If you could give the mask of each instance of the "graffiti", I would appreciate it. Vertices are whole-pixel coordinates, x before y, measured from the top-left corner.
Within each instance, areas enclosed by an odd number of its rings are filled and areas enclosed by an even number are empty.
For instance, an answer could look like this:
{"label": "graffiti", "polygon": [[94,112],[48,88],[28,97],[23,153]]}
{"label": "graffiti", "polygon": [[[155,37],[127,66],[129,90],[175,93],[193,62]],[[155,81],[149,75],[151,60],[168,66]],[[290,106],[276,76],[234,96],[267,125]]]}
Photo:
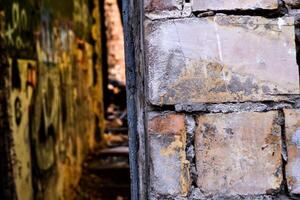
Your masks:
{"label": "graffiti", "polygon": [[53,77],[55,74],[48,71],[45,79],[40,81],[36,88],[32,102],[32,112],[30,113],[31,127],[31,138],[33,142],[33,151],[37,160],[37,169],[44,171],[50,170],[54,166],[55,162],[55,145],[57,134],[61,124],[60,107],[60,96],[58,85]]}
{"label": "graffiti", "polygon": [[81,40],[77,39],[77,46],[75,58],[76,66],[77,64],[78,68],[84,72],[82,78],[83,76],[84,82],[88,85],[86,86],[91,86],[93,83],[93,49],[91,45]]}
{"label": "graffiti", "polygon": [[20,98],[16,98],[14,105],[15,111],[15,121],[17,125],[20,125],[22,118],[22,106]]}
{"label": "graffiti", "polygon": [[[5,39],[4,45],[8,52],[10,76],[9,82],[11,95],[9,99],[10,103],[11,115],[10,121],[14,146],[11,152],[15,152],[14,172],[17,192],[19,199],[63,199],[64,189],[78,178],[78,174],[73,173],[68,169],[73,169],[77,172],[80,168],[85,154],[91,145],[91,138],[95,138],[94,130],[99,137],[102,128],[97,126],[102,123],[102,111],[99,107],[101,99],[101,89],[99,72],[101,71],[100,60],[101,54],[100,45],[99,24],[93,24],[93,34],[91,24],[99,19],[94,19],[89,11],[92,7],[92,0],[66,0],[62,3],[67,8],[73,8],[69,10],[61,9],[61,4],[55,1],[15,0],[3,0],[4,10],[0,12],[0,33]],[[45,198],[50,192],[56,193],[58,197]],[[98,16],[98,7],[93,10],[94,17]],[[96,112],[98,117],[94,121]]]}
{"label": "graffiti", "polygon": [[70,56],[72,52],[71,52],[73,45],[75,39],[73,31],[69,29],[67,25],[63,25],[57,26],[52,25],[52,19],[50,13],[47,11],[45,11],[42,16],[41,35],[40,40],[38,44],[38,61],[42,62],[48,66],[48,67],[59,66],[63,68],[69,67],[71,62]]}
{"label": "graffiti", "polygon": [[37,83],[37,74],[36,67],[30,63],[28,63],[27,68],[27,74],[26,89],[28,90],[29,87],[35,88]]}
{"label": "graffiti", "polygon": [[89,13],[88,0],[74,0],[74,1],[73,20],[76,27],[76,31],[81,37],[86,38],[89,32],[90,32],[89,28],[91,20]]}
{"label": "graffiti", "polygon": [[5,32],[2,30],[5,30],[5,12],[1,10],[0,11],[0,37],[3,38],[4,38],[4,36],[3,32]]}
{"label": "graffiti", "polygon": [[11,97],[12,119],[12,127],[11,127],[13,134],[12,134],[14,145],[13,149],[14,157],[13,167],[15,178],[16,185],[16,189],[18,194],[22,194],[22,198],[27,199],[31,199],[32,195],[31,180],[31,158],[29,153],[30,151],[29,128],[29,111],[28,107],[31,100],[33,89],[31,86],[29,87],[26,86],[28,73],[30,68],[36,68],[36,62],[33,60],[29,60],[19,59],[15,57],[9,59],[10,68],[12,72],[12,82],[11,86],[12,88]]}
{"label": "graffiti", "polygon": [[12,4],[12,22],[7,24],[5,35],[6,43],[11,46],[15,46],[17,49],[21,49],[24,48],[29,45],[29,44],[25,42],[19,34],[21,32],[25,30],[27,30],[28,21],[27,14],[25,9],[20,9],[19,3],[15,2],[13,3]]}

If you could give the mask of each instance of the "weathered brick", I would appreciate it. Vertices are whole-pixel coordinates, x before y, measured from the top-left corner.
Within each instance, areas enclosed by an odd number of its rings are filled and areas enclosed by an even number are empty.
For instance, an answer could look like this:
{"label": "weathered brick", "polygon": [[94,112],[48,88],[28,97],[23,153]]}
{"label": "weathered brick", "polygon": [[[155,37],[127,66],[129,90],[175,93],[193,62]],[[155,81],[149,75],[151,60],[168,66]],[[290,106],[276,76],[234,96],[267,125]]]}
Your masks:
{"label": "weathered brick", "polygon": [[268,19],[260,17],[218,15],[214,17],[200,18],[191,18],[162,21],[147,22],[145,26],[146,48],[146,60],[148,72],[148,98],[151,103],[157,105],[166,104],[171,105],[176,104],[209,102],[278,100],[284,98],[281,94],[299,94],[299,75],[296,60],[294,21],[292,17],[273,19]]}
{"label": "weathered brick", "polygon": [[148,18],[152,19],[169,18],[176,18],[189,16],[191,13],[191,3],[187,3],[183,0],[145,0],[144,2],[145,14]]}
{"label": "weathered brick", "polygon": [[150,133],[166,134],[175,135],[182,135],[185,131],[186,127],[185,126],[185,119],[183,115],[169,114],[165,115],[162,115],[157,117],[153,117],[149,122],[148,128]]}
{"label": "weathered brick", "polygon": [[153,11],[170,10],[180,10],[182,9],[183,1],[171,0],[145,0],[144,3],[146,12],[147,11]]}
{"label": "weathered brick", "polygon": [[280,126],[276,124],[278,113],[274,111],[265,113],[251,113],[213,114],[203,115],[198,117],[198,127],[196,131],[195,147],[196,149],[196,162],[198,173],[198,177],[197,186],[207,195],[222,195],[226,196],[233,195],[257,195],[279,189],[282,181],[281,140],[281,130]]}
{"label": "weathered brick", "polygon": [[287,5],[293,8],[300,8],[300,1],[298,0],[284,0],[284,1],[286,4]]}
{"label": "weathered brick", "polygon": [[189,163],[186,159],[185,149],[186,137],[185,116],[183,115],[170,113],[166,114],[150,113],[149,116],[148,128],[150,149],[150,157],[151,161],[150,174],[150,179],[151,191],[163,195],[179,195],[186,196],[188,192],[190,183],[189,179]]}
{"label": "weathered brick", "polygon": [[286,110],[284,111],[285,117],[285,127],[287,147],[288,162],[286,168],[288,187],[291,192],[296,194],[300,194],[300,110]]}
{"label": "weathered brick", "polygon": [[193,3],[192,9],[195,11],[214,10],[234,10],[238,9],[243,10],[266,9],[277,9],[278,7],[278,1],[276,0],[246,0],[240,1],[242,0],[232,0],[228,1],[220,0],[194,0]]}

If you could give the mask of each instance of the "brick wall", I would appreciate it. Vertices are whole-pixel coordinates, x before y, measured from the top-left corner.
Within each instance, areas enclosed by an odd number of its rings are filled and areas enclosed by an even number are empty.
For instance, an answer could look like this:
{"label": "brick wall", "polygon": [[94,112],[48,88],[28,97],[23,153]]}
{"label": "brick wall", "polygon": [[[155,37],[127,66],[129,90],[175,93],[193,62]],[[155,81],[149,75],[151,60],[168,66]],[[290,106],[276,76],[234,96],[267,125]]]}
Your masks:
{"label": "brick wall", "polygon": [[299,31],[298,15],[299,1],[256,0],[240,1],[236,0],[226,1],[182,0],[178,1],[146,0],[143,6],[143,40],[140,47],[144,53],[144,63],[138,66],[144,70],[143,76],[138,73],[138,80],[144,80],[144,99],[139,97],[139,101],[146,104],[141,110],[145,112],[145,116],[139,118],[145,123],[139,123],[140,137],[146,139],[146,160],[148,160],[149,178],[144,187],[148,187],[149,199],[278,199],[299,198],[300,192],[300,116],[299,71],[297,51],[299,46]]}

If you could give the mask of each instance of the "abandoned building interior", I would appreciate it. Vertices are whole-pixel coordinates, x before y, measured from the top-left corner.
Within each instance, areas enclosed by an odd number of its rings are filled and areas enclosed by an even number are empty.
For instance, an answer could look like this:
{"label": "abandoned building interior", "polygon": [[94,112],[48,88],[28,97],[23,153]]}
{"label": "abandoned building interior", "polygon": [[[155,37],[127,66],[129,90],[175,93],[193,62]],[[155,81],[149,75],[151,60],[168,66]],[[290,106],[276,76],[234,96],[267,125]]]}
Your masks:
{"label": "abandoned building interior", "polygon": [[0,0],[0,200],[202,200],[300,200],[300,0]]}

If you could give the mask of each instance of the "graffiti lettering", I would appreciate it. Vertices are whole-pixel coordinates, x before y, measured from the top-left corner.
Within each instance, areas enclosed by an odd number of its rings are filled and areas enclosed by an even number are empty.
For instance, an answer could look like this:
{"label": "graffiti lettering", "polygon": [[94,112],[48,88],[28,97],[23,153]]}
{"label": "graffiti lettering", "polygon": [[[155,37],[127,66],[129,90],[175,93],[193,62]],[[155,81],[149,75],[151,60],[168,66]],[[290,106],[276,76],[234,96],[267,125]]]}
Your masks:
{"label": "graffiti lettering", "polygon": [[4,34],[5,35],[6,43],[11,46],[15,46],[16,48],[21,49],[26,47],[26,45],[21,36],[19,33],[27,29],[28,22],[26,10],[24,9],[20,10],[19,4],[17,3],[13,3],[12,6],[12,22],[8,24],[6,30]]}

